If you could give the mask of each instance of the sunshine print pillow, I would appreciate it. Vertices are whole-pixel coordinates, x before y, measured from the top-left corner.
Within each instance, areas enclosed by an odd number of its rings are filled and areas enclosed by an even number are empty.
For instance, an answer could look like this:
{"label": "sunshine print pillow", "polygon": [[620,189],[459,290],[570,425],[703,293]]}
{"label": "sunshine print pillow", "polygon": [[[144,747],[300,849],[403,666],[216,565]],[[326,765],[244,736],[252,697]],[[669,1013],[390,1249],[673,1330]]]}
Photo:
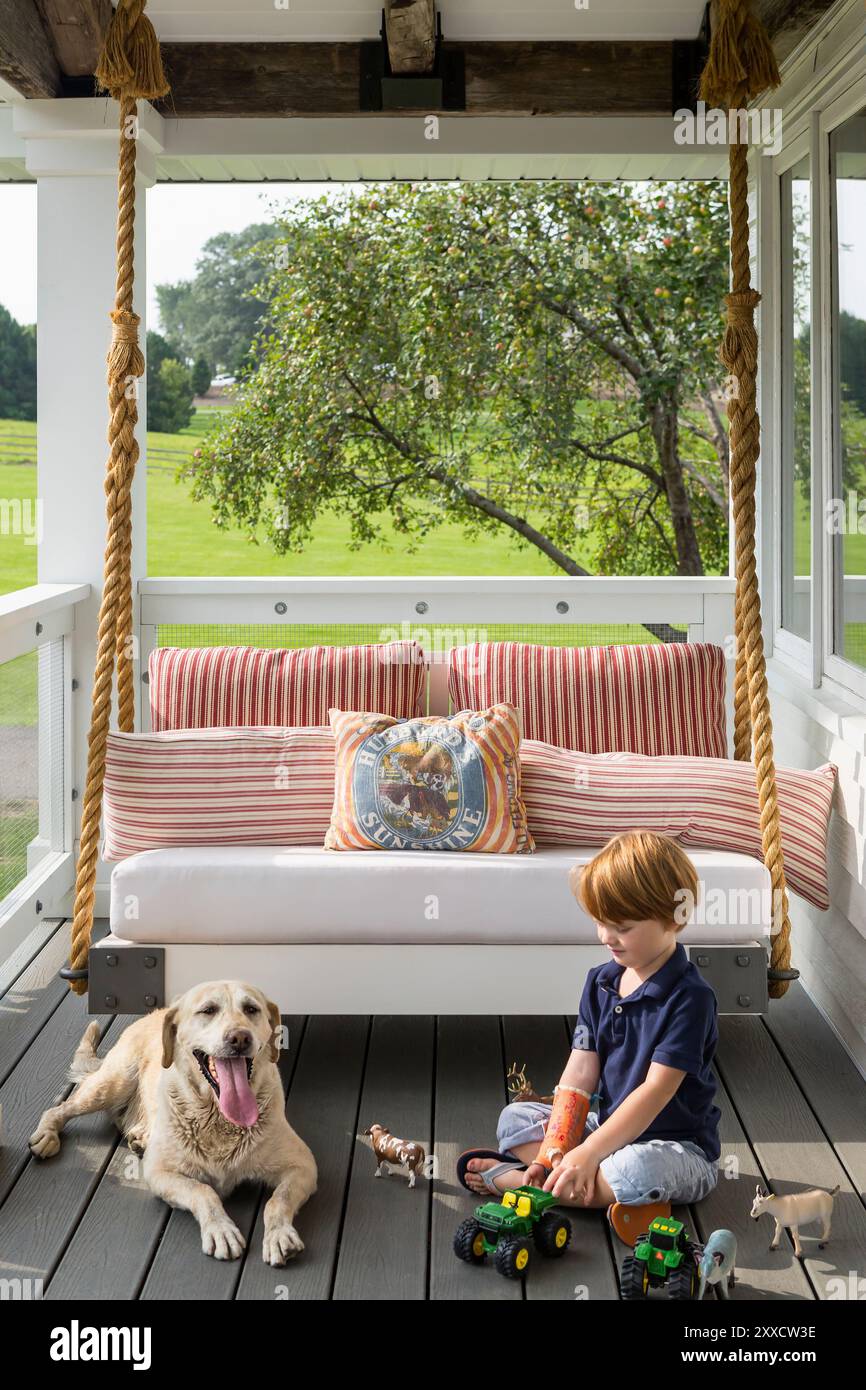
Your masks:
{"label": "sunshine print pillow", "polygon": [[497,853],[531,853],[534,848],[521,795],[519,750],[520,724],[517,708],[504,702],[482,711],[462,711],[449,717],[431,716],[401,721],[380,714],[329,710],[329,718],[335,741],[335,800],[324,848],[339,850],[422,850]]}

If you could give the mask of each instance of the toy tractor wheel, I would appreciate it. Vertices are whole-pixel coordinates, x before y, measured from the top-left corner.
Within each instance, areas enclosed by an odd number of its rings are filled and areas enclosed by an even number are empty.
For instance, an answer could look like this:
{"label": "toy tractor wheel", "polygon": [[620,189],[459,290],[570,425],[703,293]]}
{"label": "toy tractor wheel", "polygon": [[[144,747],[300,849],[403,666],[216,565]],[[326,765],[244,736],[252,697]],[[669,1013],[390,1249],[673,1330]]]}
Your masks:
{"label": "toy tractor wheel", "polygon": [[667,1292],[670,1299],[679,1301],[690,1300],[695,1297],[697,1280],[694,1263],[685,1259],[682,1264],[669,1275],[667,1282]]}
{"label": "toy tractor wheel", "polygon": [[486,1251],[484,1247],[482,1228],[475,1219],[470,1217],[463,1221],[455,1233],[453,1247],[455,1255],[462,1260],[471,1264],[481,1264],[486,1257]]}
{"label": "toy tractor wheel", "polygon": [[500,1238],[495,1253],[494,1259],[496,1268],[504,1277],[514,1279],[520,1278],[528,1269],[530,1261],[531,1247],[529,1238],[513,1237]]}
{"label": "toy tractor wheel", "polygon": [[649,1290],[649,1278],[645,1262],[638,1260],[632,1255],[628,1255],[623,1260],[620,1272],[620,1291],[622,1299],[634,1301],[646,1297]]}
{"label": "toy tractor wheel", "polygon": [[548,1257],[560,1257],[568,1247],[572,1236],[571,1222],[565,1217],[555,1212],[547,1212],[540,1218],[533,1231],[534,1244],[540,1253]]}

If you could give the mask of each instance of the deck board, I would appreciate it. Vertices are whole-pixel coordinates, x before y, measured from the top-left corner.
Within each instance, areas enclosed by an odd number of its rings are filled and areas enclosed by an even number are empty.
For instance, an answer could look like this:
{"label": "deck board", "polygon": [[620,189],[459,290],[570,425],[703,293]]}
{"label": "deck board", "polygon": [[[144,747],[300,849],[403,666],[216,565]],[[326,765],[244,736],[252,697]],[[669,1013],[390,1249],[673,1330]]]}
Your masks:
{"label": "deck board", "polygon": [[[60,1152],[51,1159],[42,1161],[29,1157],[7,1199],[0,1208],[0,1275],[22,1274],[48,1282],[74,1232],[91,1195],[118,1142],[118,1131],[105,1114],[92,1114],[74,1119],[62,1134]],[[108,1027],[106,1038],[116,1035],[132,1020],[118,1017]],[[60,1061],[61,1051],[53,1046],[54,1028],[45,1029],[45,1042]],[[28,1070],[28,1053],[21,1064]],[[62,1022],[51,1019],[58,1029],[62,1029]],[[68,1053],[62,1058],[68,1067]]]}
{"label": "deck board", "polygon": [[840,1159],[862,1201],[866,1192],[866,1105],[852,1105],[850,1097],[859,1093],[865,1084],[861,1073],[827,1021],[811,1002],[802,985],[795,982],[766,1018],[766,1027],[782,1053],[798,1084]]}
{"label": "deck board", "polygon": [[[752,1144],[773,1193],[788,1194],[819,1187],[827,1189],[841,1185],[834,1204],[832,1239],[825,1250],[818,1250],[818,1227],[809,1226],[800,1231],[804,1270],[820,1299],[837,1292],[848,1281],[849,1271],[858,1269],[866,1244],[866,1211],[828,1140],[767,1029],[759,1019],[724,1017],[720,1022],[719,1071]],[[781,1268],[794,1261],[793,1246],[787,1232],[783,1232],[779,1250],[768,1257]],[[773,1229],[770,1215],[764,1215],[757,1222],[769,1245]],[[743,1220],[748,1215],[755,1190],[743,1193]]]}
{"label": "deck board", "polygon": [[767,1227],[748,1218],[756,1184],[766,1180],[724,1084],[719,1080],[716,1099],[721,1111],[720,1134],[721,1149],[719,1182],[712,1193],[694,1208],[697,1235],[704,1242],[714,1230],[729,1229],[737,1234],[736,1284],[731,1293],[732,1299],[769,1300],[792,1298],[810,1299],[813,1295],[811,1286],[798,1262],[776,1257],[768,1253],[769,1236]]}
{"label": "deck board", "polygon": [[461,1220],[472,1213],[472,1199],[456,1180],[456,1158],[469,1147],[495,1147],[496,1122],[505,1099],[505,1073],[500,1026],[498,1017],[440,1017],[438,1021],[434,1140],[440,1175],[434,1180],[430,1249],[430,1299],[435,1300],[522,1300],[523,1292],[520,1281],[507,1281],[486,1268],[467,1265],[456,1258],[453,1252],[453,1236]]}
{"label": "deck board", "polygon": [[44,947],[16,977],[10,984],[0,1000],[0,1083],[6,1080],[25,1054],[33,1038],[69,992],[67,984],[58,978],[58,971],[65,963],[69,951],[63,930],[53,934],[46,942]]}
{"label": "deck board", "polygon": [[365,1299],[397,1301],[425,1299],[427,1286],[427,1251],[431,1200],[430,1177],[419,1176],[411,1189],[406,1176],[395,1169],[388,1177],[375,1178],[376,1160],[363,1131],[373,1123],[385,1124],[398,1137],[423,1143],[429,1157],[431,1151],[434,1042],[434,1018],[384,1016],[373,1021],[359,1114],[359,1132],[353,1148],[346,1212],[341,1238],[333,1299],[355,1299],[361,1289]]}
{"label": "deck board", "polygon": [[41,920],[0,966],[0,998],[4,995],[12,984],[42,950],[50,938],[64,927],[64,923],[52,920]]}
{"label": "deck board", "polygon": [[[560,1260],[535,1259],[525,1281],[505,1281],[491,1267],[469,1268],[452,1254],[453,1233],[474,1202],[455,1181],[455,1158],[468,1146],[493,1146],[509,1062],[524,1063],[538,1091],[552,1089],[568,1054],[572,1021],[559,1017],[466,1018],[328,1017],[289,1020],[290,1047],[281,1060],[288,1118],[318,1158],[319,1191],[297,1217],[306,1252],[284,1269],[274,1270],[261,1261],[264,1194],[256,1185],[239,1191],[226,1204],[249,1238],[243,1259],[225,1264],[202,1256],[197,1225],[187,1213],[171,1211],[145,1189],[136,1161],[104,1116],[84,1117],[69,1123],[59,1156],[42,1164],[30,1158],[26,1143],[43,1108],[68,1091],[68,1063],[86,1025],[85,1002],[55,977],[68,948],[65,928],[41,922],[0,971],[0,1104],[3,1108],[3,1142],[0,1148],[0,1276],[43,1279],[46,1299],[381,1300],[616,1300],[621,1248],[600,1212],[573,1212],[573,1245]],[[858,1278],[866,1244],[866,1082],[804,990],[796,985],[765,1019],[723,1018],[717,1063],[722,1144],[721,1177],[715,1192],[693,1209],[679,1213],[703,1240],[719,1226],[735,1230],[739,1241],[735,1300],[803,1300],[838,1296],[853,1270]],[[783,1192],[840,1184],[830,1244],[819,1252],[815,1227],[800,1232],[807,1258],[798,1263],[787,1234],[778,1253],[769,1252],[772,1221],[748,1218],[756,1182]],[[375,1162],[362,1130],[375,1119],[424,1144],[437,1168],[410,1190],[403,1175],[374,1179]],[[102,1055],[128,1020],[102,1018]]]}
{"label": "deck board", "polygon": [[297,1228],[305,1244],[305,1252],[282,1269],[271,1268],[260,1259],[263,1225],[260,1212],[238,1286],[238,1299],[264,1299],[313,1300],[330,1298],[342,1221],[349,1166],[355,1143],[359,1099],[367,1048],[369,1021],[366,1017],[327,1016],[309,1019],[286,1104],[289,1121],[312,1149],[318,1165],[318,1191],[298,1215]]}

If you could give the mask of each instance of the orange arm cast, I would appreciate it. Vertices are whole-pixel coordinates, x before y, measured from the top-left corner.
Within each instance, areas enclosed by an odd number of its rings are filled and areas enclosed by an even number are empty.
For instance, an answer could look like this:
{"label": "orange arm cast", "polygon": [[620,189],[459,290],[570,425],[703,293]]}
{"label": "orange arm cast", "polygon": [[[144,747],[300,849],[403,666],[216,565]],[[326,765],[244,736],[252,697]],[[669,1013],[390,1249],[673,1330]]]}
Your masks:
{"label": "orange arm cast", "polygon": [[578,1145],[582,1139],[591,1100],[589,1093],[574,1087],[556,1086],[551,1116],[536,1161],[549,1170],[558,1164],[567,1153]]}

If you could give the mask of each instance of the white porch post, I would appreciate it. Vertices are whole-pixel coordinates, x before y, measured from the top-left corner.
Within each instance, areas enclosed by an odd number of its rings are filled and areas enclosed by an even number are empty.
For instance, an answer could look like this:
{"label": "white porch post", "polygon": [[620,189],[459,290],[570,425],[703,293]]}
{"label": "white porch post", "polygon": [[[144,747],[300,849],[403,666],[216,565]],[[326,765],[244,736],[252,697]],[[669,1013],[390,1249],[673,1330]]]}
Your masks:
{"label": "white porch post", "polygon": [[[118,116],[116,103],[107,99],[31,101],[15,107],[15,131],[25,141],[27,170],[38,180],[37,208],[38,494],[42,505],[43,531],[38,560],[39,582],[90,582],[92,599],[81,607],[69,649],[73,675],[78,685],[69,723],[72,742],[72,785],[78,798],[69,806],[76,842],[86,767],[91,685],[95,665],[97,617],[102,587],[106,521],[104,479],[108,451],[106,357],[111,335],[109,313],[114,304],[117,185]],[[161,118],[140,102],[135,267],[135,310],[141,317],[141,340],[144,347],[146,294],[145,191],[155,180],[155,154],[161,150]],[[138,435],[141,453],[133,490],[133,586],[146,570],[145,390],[141,380]]]}

